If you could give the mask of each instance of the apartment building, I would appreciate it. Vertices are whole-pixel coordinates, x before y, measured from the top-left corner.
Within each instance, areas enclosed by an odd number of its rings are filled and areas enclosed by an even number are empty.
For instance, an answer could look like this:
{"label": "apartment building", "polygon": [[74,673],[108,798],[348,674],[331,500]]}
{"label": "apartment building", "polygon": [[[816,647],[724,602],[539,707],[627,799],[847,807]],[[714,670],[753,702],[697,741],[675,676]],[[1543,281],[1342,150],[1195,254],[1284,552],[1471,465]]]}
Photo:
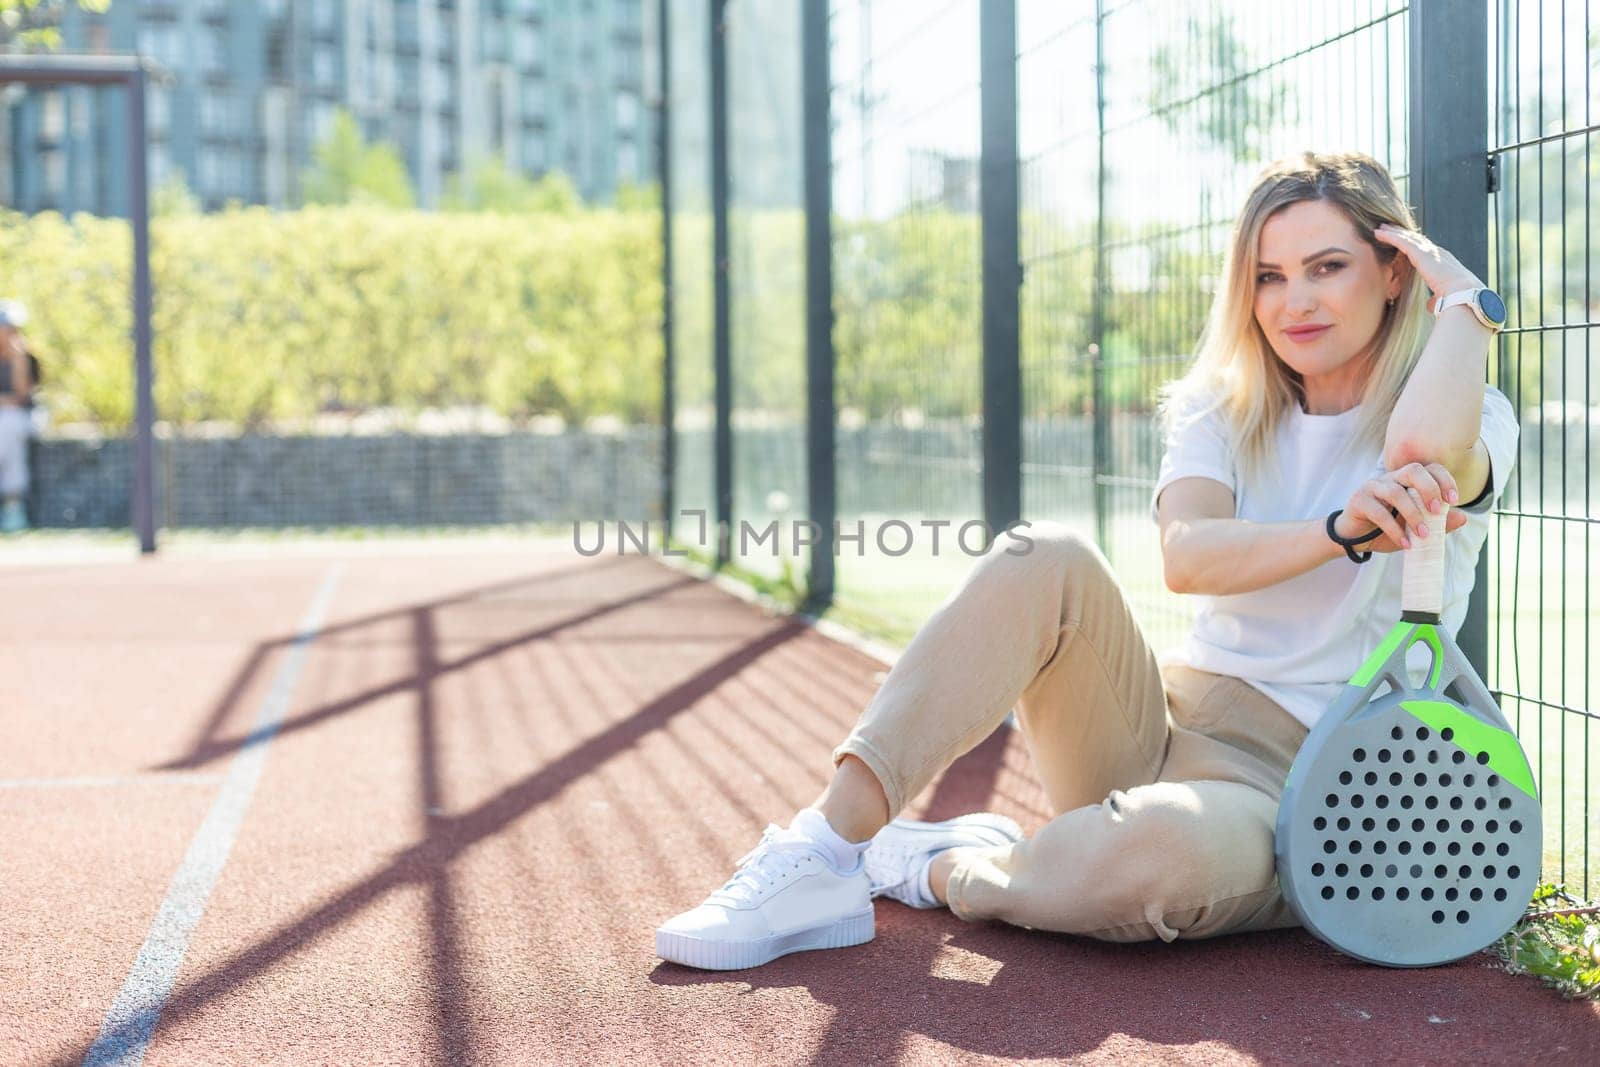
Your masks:
{"label": "apartment building", "polygon": [[[62,23],[63,51],[141,52],[170,72],[167,84],[151,86],[148,102],[149,160],[153,187],[176,170],[208,209],[232,200],[280,207],[298,204],[300,176],[339,107],[351,111],[369,138],[393,143],[405,160],[422,207],[437,207],[448,176],[491,154],[533,177],[557,169],[571,177],[586,199],[607,200],[620,184],[653,178],[653,118],[646,100],[647,0],[115,0],[107,13],[94,16],[68,4]],[[114,90],[79,88],[49,91],[0,89],[0,202],[18,209],[126,214],[123,110]]]}

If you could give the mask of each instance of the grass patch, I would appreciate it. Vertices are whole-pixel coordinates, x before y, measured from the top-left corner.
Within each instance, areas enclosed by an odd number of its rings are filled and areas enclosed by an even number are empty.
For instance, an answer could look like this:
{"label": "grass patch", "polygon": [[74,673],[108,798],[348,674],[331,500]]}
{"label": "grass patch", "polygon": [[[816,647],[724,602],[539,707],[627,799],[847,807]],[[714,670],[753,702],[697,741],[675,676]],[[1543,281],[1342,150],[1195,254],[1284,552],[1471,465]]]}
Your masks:
{"label": "grass patch", "polygon": [[1528,912],[1516,927],[1491,948],[1510,973],[1534,975],[1566,998],[1600,1000],[1600,908],[1570,895],[1555,883],[1545,883],[1537,890]]}
{"label": "grass patch", "polygon": [[730,561],[718,567],[715,553],[673,540],[669,545],[671,550],[694,563],[744,584],[760,595],[770,599],[787,611],[797,611],[804,607],[807,596],[803,575],[792,559],[785,557],[780,560],[781,568],[779,575],[775,576],[763,573]]}

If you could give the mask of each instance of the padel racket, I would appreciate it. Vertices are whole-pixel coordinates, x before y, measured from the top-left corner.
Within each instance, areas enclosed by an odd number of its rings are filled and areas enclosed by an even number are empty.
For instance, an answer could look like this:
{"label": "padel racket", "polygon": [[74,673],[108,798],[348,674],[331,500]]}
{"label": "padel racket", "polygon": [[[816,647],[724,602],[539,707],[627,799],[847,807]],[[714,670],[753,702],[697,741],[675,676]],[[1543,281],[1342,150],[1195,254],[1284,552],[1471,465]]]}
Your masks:
{"label": "padel racket", "polygon": [[[1438,965],[1478,952],[1508,931],[1522,915],[1535,887],[1541,862],[1542,824],[1536,784],[1520,744],[1495,701],[1440,621],[1446,537],[1438,532],[1404,551],[1402,617],[1308,734],[1289,771],[1277,818],[1275,852],[1282,894],[1308,930],[1337,949],[1368,962],[1403,967]],[[1420,641],[1431,651],[1432,663],[1421,684],[1411,684],[1406,652]]]}

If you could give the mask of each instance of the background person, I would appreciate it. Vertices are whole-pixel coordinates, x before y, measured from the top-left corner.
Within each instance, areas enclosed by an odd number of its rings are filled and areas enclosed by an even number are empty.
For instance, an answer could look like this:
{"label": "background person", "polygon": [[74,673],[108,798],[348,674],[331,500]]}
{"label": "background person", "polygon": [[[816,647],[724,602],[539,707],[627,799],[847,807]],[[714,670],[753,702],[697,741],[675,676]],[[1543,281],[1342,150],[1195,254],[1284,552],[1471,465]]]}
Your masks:
{"label": "background person", "polygon": [[0,533],[17,532],[27,527],[27,518],[23,502],[29,483],[28,456],[27,449],[32,430],[33,391],[36,384],[33,361],[21,332],[27,321],[27,309],[15,300],[0,300]]}

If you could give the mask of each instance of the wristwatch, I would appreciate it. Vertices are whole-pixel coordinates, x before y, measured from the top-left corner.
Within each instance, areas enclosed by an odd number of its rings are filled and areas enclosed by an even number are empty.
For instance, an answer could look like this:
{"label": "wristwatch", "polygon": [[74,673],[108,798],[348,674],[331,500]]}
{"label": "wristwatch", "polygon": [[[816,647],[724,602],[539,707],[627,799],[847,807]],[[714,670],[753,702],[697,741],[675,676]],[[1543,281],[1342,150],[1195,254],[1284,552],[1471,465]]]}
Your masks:
{"label": "wristwatch", "polygon": [[1493,290],[1485,287],[1458,290],[1438,299],[1435,303],[1434,313],[1436,317],[1449,308],[1459,305],[1465,305],[1483,326],[1493,331],[1499,331],[1504,327],[1507,317],[1506,307],[1501,297]]}

